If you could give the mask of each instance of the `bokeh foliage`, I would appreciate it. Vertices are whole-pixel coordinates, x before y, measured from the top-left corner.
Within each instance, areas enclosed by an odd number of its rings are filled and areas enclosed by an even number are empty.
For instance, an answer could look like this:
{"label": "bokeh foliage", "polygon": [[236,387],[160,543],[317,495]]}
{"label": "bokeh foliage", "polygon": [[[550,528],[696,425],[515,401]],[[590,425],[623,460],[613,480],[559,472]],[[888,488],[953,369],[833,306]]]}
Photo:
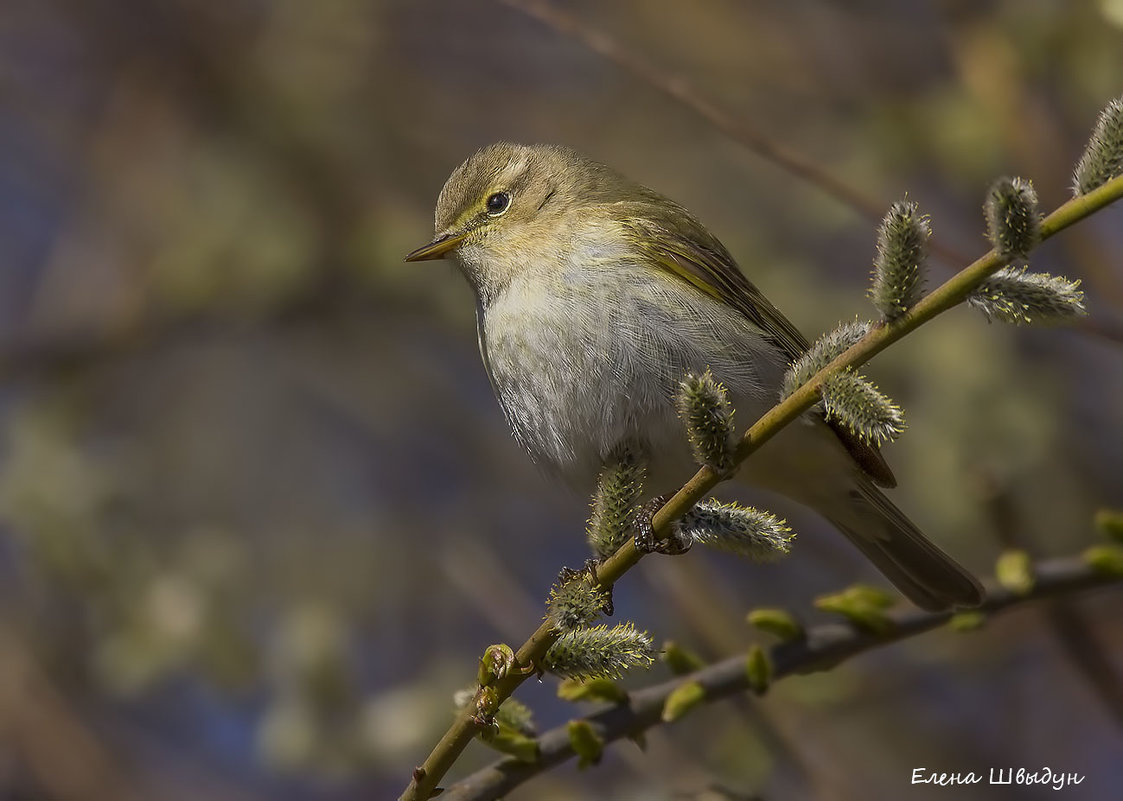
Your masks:
{"label": "bokeh foliage", "polygon": [[[604,160],[691,207],[730,248],[752,279],[811,337],[864,310],[877,224],[740,148],[660,91],[502,3],[393,0],[195,4],[180,0],[15,0],[0,16],[0,720],[41,720],[42,730],[0,724],[0,788],[11,797],[360,798],[395,793],[444,724],[484,642],[518,639],[534,626],[559,565],[583,561],[584,498],[532,471],[508,435],[475,352],[472,299],[462,279],[444,264],[402,264],[401,256],[431,235],[431,208],[445,175],[474,148],[496,139],[561,142]],[[1116,0],[953,0],[882,5],[583,2],[566,10],[692,84],[695,91],[887,206],[907,192],[932,218],[933,240],[969,258],[985,249],[982,196],[998,174],[1030,177],[1046,209],[1061,203],[1096,112],[1122,89],[1123,4]],[[652,738],[647,753],[609,749],[613,770],[547,777],[525,792],[542,799],[697,793],[711,783],[799,798],[831,785],[841,796],[894,794],[916,766],[1048,765],[1086,772],[1093,787],[1118,787],[1118,718],[1041,611],[1025,611],[975,635],[940,634],[776,687],[763,705],[709,709]],[[981,573],[1009,545],[1043,556],[1078,551],[1089,541],[1094,510],[1123,502],[1123,350],[1123,228],[1114,209],[1034,252],[1033,268],[1083,279],[1092,319],[1073,330],[1013,330],[960,310],[886,353],[868,371],[908,411],[909,433],[886,452],[902,483],[894,498],[937,540]],[[743,647],[753,636],[741,618],[752,605],[810,609],[810,598],[872,574],[826,525],[797,509],[780,508],[801,533],[791,559],[769,567],[698,555],[654,563],[615,597],[620,618],[712,657]],[[1123,635],[1106,597],[1073,604],[1094,647]],[[547,722],[566,719],[549,686],[524,696]],[[72,785],[38,766],[69,765]],[[934,275],[956,265],[934,254]],[[1119,651],[1103,655],[1119,675]]]}

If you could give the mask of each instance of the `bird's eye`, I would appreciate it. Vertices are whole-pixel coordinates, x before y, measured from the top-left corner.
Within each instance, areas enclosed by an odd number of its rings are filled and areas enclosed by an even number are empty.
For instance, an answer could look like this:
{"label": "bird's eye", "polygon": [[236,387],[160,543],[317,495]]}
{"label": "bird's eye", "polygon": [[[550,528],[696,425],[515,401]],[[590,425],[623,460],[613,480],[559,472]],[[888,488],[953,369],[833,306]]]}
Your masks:
{"label": "bird's eye", "polygon": [[510,194],[503,192],[498,192],[489,196],[486,201],[486,206],[488,214],[492,216],[498,216],[504,213],[508,210],[511,200]]}

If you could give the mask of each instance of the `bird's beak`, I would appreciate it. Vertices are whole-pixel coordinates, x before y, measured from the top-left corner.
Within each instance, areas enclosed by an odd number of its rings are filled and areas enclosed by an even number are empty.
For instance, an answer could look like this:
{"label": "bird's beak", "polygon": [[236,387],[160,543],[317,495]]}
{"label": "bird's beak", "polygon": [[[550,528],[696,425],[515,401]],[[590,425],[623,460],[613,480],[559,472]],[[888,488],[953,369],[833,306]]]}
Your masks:
{"label": "bird's beak", "polygon": [[431,242],[409,253],[404,259],[408,262],[439,259],[459,245],[467,235],[467,231],[453,234],[446,234],[439,236]]}

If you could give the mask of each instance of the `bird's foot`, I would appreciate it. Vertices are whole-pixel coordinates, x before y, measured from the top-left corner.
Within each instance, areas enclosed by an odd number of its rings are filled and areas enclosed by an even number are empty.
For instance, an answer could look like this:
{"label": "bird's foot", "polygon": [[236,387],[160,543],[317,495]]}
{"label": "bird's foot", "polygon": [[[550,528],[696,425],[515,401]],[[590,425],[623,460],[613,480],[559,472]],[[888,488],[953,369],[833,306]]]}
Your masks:
{"label": "bird's foot", "polygon": [[671,535],[663,539],[656,538],[653,523],[654,514],[659,511],[669,498],[665,494],[654,498],[636,510],[635,529],[634,541],[636,549],[642,553],[658,553],[666,555],[679,555],[688,551],[693,543],[691,539],[682,536],[677,525],[672,527]]}

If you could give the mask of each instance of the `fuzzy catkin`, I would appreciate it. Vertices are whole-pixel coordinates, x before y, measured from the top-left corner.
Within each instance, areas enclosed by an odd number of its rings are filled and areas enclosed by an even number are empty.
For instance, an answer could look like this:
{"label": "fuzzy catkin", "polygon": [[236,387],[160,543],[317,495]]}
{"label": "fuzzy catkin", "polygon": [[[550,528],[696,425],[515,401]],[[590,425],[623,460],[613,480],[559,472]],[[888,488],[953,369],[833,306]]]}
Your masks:
{"label": "fuzzy catkin", "polygon": [[921,215],[917,202],[899,201],[892,205],[879,227],[870,298],[886,320],[892,320],[902,315],[920,299],[924,277],[923,273],[931,232],[927,216]]}
{"label": "fuzzy catkin", "polygon": [[551,672],[566,678],[589,679],[598,678],[619,679],[626,672],[637,667],[649,667],[654,661],[655,650],[649,633],[637,630],[631,622],[609,628],[603,625],[575,629],[562,635],[549,648],[542,661],[542,665]]}
{"label": "fuzzy catkin", "polygon": [[1073,191],[1075,196],[1086,194],[1123,173],[1123,97],[1112,100],[1102,111],[1085,150],[1075,169]]}
{"label": "fuzzy catkin", "polygon": [[794,536],[784,520],[768,512],[733,503],[724,504],[714,499],[709,499],[698,503],[688,511],[676,525],[680,534],[695,543],[722,550],[763,562],[774,561],[788,553]]}
{"label": "fuzzy catkin", "polygon": [[1006,261],[1025,256],[1040,242],[1041,233],[1040,228],[1041,217],[1038,208],[1038,199],[1032,183],[1024,179],[1003,177],[997,180],[989,189],[984,205],[984,214],[987,226],[987,236],[998,255]]}
{"label": "fuzzy catkin", "polygon": [[675,399],[676,409],[685,426],[695,460],[698,464],[706,466],[719,473],[724,473],[732,466],[734,446],[734,410],[729,401],[727,390],[707,369],[703,374],[687,374],[680,383]]}
{"label": "fuzzy catkin", "polygon": [[1028,272],[1026,268],[1006,267],[993,274],[968,296],[967,303],[983,312],[988,318],[1019,325],[1046,322],[1056,322],[1086,315],[1083,291],[1079,289],[1080,280],[1072,281],[1062,276],[1054,276],[1044,273]]}

